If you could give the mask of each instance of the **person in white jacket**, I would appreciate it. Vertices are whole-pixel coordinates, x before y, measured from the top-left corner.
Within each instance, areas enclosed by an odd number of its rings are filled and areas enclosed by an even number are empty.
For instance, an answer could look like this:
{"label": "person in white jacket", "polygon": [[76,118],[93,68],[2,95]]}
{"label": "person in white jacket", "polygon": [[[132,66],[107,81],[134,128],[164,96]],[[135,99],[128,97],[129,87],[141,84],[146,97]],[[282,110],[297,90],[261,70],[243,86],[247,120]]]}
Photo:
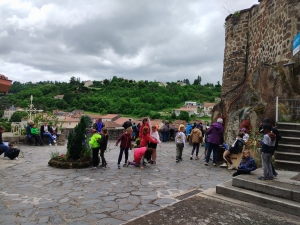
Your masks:
{"label": "person in white jacket", "polygon": [[[148,117],[148,121],[150,128],[151,126],[150,134],[151,138],[152,138],[158,142],[159,144],[161,143],[158,131],[157,132],[157,128],[154,124],[152,127],[150,119]],[[156,164],[157,152],[156,153],[157,145],[156,143],[149,142],[148,147],[148,148],[152,148],[153,149],[152,156],[151,164]]]}

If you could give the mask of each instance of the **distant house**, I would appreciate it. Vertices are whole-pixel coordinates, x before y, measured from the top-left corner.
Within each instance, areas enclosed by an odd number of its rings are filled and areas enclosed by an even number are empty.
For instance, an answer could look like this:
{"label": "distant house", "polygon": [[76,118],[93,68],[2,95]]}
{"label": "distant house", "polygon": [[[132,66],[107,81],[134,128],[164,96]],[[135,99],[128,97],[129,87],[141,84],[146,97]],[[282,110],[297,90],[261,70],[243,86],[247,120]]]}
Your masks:
{"label": "distant house", "polygon": [[99,118],[102,118],[102,121],[105,122],[110,121],[114,121],[120,117],[119,115],[115,114],[99,115],[101,114],[87,114],[91,119],[94,124]]}
{"label": "distant house", "polygon": [[209,116],[211,116],[212,111],[213,107],[218,103],[213,103],[205,102],[204,104],[203,111],[204,115]]}
{"label": "distant house", "polygon": [[54,110],[53,109],[52,114],[56,116],[61,116],[65,114],[66,114],[66,112],[58,110]]}
{"label": "distant house", "polygon": [[185,111],[189,113],[189,116],[193,115],[197,115],[199,114],[197,109],[197,105],[196,107],[184,107],[177,109],[174,110],[173,112],[174,112],[176,116],[180,116],[179,115],[181,111]]}
{"label": "distant house", "polygon": [[185,86],[187,84],[183,82],[178,82],[176,83],[182,86]]}
{"label": "distant house", "polygon": [[84,110],[74,110],[70,113],[73,114],[79,114],[84,115]]}
{"label": "distant house", "polygon": [[185,104],[185,105],[196,106],[197,106],[197,102],[186,101]]}
{"label": "distant house", "polygon": [[85,87],[89,87],[89,86],[93,85],[93,81],[89,80],[85,81],[84,80],[84,85]]}
{"label": "distant house", "polygon": [[57,95],[53,97],[56,99],[63,99],[64,95]]}
{"label": "distant house", "polygon": [[165,82],[159,82],[158,84],[159,86],[163,86],[166,87],[167,85],[167,83]]}
{"label": "distant house", "polygon": [[63,128],[68,128],[72,129],[76,127],[75,126],[79,123],[80,119],[81,118],[76,118],[65,116],[67,117],[62,117],[58,118],[58,126],[61,126]]}
{"label": "distant house", "polygon": [[14,112],[16,112],[16,109],[13,104],[10,108],[4,110],[4,114],[2,118],[7,118],[9,121]]}

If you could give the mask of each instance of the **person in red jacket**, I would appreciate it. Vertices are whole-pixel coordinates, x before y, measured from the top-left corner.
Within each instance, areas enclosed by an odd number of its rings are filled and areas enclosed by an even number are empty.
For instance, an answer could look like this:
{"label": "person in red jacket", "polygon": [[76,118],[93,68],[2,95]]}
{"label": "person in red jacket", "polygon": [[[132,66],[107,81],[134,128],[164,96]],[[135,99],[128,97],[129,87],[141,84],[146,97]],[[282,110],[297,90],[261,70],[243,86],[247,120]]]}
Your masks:
{"label": "person in red jacket", "polygon": [[140,139],[142,139],[143,128],[146,127],[148,127],[149,128],[148,133],[150,134],[150,126],[148,122],[148,119],[146,118],[145,117],[142,121],[142,125],[140,126],[139,135]]}
{"label": "person in red jacket", "polygon": [[145,126],[142,131],[142,135],[140,143],[140,147],[144,147],[148,145],[148,141],[149,142],[156,144],[158,143],[158,141],[152,138],[151,137],[149,132],[149,128],[146,126]]}
{"label": "person in red jacket", "polygon": [[139,147],[141,148],[136,148],[134,152],[134,161],[131,162],[129,161],[128,160],[126,164],[128,168],[129,165],[135,165],[133,166],[139,167],[139,165],[142,170],[143,168],[143,158],[144,158],[148,161],[152,160],[151,159],[152,154],[152,150],[151,148],[143,147]]}

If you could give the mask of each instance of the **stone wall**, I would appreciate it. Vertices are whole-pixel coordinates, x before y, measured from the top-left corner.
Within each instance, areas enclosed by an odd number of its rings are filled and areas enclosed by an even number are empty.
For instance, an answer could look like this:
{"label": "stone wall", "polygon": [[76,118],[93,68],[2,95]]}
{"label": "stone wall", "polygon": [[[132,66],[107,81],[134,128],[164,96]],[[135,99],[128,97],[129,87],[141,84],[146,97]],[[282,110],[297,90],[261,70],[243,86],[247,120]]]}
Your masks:
{"label": "stone wall", "polygon": [[[292,40],[300,30],[300,0],[259,0],[258,4],[234,14],[226,17],[224,62],[222,86],[222,101],[214,110],[213,119],[215,120],[219,115],[225,117],[225,131],[227,142],[233,140],[237,131],[232,133],[232,129],[236,129],[237,124],[240,124],[242,119],[250,119],[255,129],[264,117],[269,117],[275,120],[275,99],[277,95],[280,98],[290,98],[299,99],[300,89],[300,61],[298,55],[292,57]],[[291,61],[296,63],[292,66],[282,66]]]}

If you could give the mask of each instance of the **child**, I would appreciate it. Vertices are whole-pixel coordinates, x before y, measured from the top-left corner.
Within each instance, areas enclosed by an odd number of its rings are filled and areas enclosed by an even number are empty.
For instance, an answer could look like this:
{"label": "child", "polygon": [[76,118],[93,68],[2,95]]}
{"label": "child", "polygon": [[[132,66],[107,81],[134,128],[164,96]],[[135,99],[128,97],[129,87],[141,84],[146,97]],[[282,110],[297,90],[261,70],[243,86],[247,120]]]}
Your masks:
{"label": "child", "polygon": [[204,142],[203,141],[202,133],[200,129],[198,127],[194,128],[191,132],[190,137],[193,144],[193,148],[190,156],[190,160],[194,159],[193,158],[193,154],[196,149],[196,156],[195,160],[198,160],[199,158],[198,156],[200,143]]}
{"label": "child", "polygon": [[108,132],[107,128],[103,127],[105,128],[102,128],[102,133],[101,138],[99,143],[100,145],[100,155],[102,163],[103,164],[99,167],[102,167],[106,168],[107,164],[107,163],[104,157],[104,152],[105,152],[107,148],[108,138]]}
{"label": "child", "polygon": [[271,159],[274,152],[276,140],[276,136],[275,134],[271,132],[272,128],[270,125],[264,125],[263,128],[264,132],[264,136],[263,141],[261,141],[262,148],[261,149],[262,159],[262,163],[264,174],[263,176],[259,176],[258,179],[261,180],[273,180],[273,174],[271,164]]}
{"label": "child", "polygon": [[19,160],[19,157],[18,159],[20,151],[20,150],[16,148],[15,149],[13,144],[9,144],[9,150],[7,154],[7,157],[11,159],[12,160]]}
{"label": "child", "polygon": [[158,141],[154,139],[150,136],[149,130],[150,129],[146,126],[145,125],[142,131],[141,139],[140,143],[140,147],[144,147],[148,145],[148,142],[151,142],[157,144],[158,142]]}
{"label": "child", "polygon": [[231,165],[227,168],[230,170],[236,169],[235,168],[231,160],[230,155],[233,154],[237,154],[243,151],[243,147],[245,144],[244,140],[243,139],[243,133],[239,133],[234,143],[230,146],[229,150],[225,151],[223,155],[224,160],[230,164]]}
{"label": "child", "polygon": [[256,164],[254,160],[251,156],[249,150],[245,150],[244,152],[243,150],[243,156],[239,166],[238,167],[237,171],[233,174],[233,177],[237,176],[241,174],[250,174],[250,172],[256,170],[254,169],[258,169],[257,168]]}
{"label": "child", "polygon": [[247,129],[246,128],[242,128],[240,131],[243,135],[243,139],[245,143],[247,142],[249,138],[249,134],[245,133],[247,132]]}
{"label": "child", "polygon": [[89,142],[90,146],[91,144],[92,150],[92,156],[93,164],[91,169],[96,169],[99,164],[99,160],[98,158],[100,146],[98,142],[99,139],[101,139],[101,135],[99,133],[98,134],[96,129],[92,129],[92,136],[90,141]]}
{"label": "child", "polygon": [[184,125],[182,125],[181,127],[180,125],[179,132],[178,131],[175,138],[176,146],[176,162],[182,161],[182,153],[184,146],[185,148],[186,141],[186,137],[184,133],[185,129]]}
{"label": "child", "polygon": [[121,140],[120,149],[120,151],[118,161],[118,169],[120,169],[120,163],[122,160],[123,152],[125,152],[125,164],[124,162],[123,166],[126,166],[126,162],[128,161],[128,152],[129,148],[132,149],[131,139],[132,129],[131,127],[128,127],[124,133],[117,139],[116,146],[118,146],[118,144]]}
{"label": "child", "polygon": [[4,133],[5,129],[3,126],[0,126],[0,156],[3,152],[4,153],[4,157],[7,157],[7,154],[9,150],[9,146],[8,146],[3,142],[2,137],[2,133]]}
{"label": "child", "polygon": [[152,155],[151,165],[152,164],[156,164],[157,153],[156,155],[156,153],[157,143],[161,143],[157,129],[158,128],[154,125],[151,130],[150,133],[151,138],[152,138],[158,142],[156,143],[150,141],[148,145],[148,147],[152,149],[153,150]]}
{"label": "child", "polygon": [[139,147],[141,148],[136,148],[134,152],[134,161],[130,162],[131,161],[127,161],[127,168],[130,165],[135,165],[133,166],[139,167],[139,165],[141,169],[145,168],[143,166],[144,157],[147,161],[149,161],[151,160],[152,150],[151,148],[143,147]]}
{"label": "child", "polygon": [[36,125],[37,124],[33,124],[33,127],[31,129],[31,134],[34,138],[35,140],[35,144],[36,146],[40,145],[42,146],[45,144],[43,144],[40,136],[40,132]]}

